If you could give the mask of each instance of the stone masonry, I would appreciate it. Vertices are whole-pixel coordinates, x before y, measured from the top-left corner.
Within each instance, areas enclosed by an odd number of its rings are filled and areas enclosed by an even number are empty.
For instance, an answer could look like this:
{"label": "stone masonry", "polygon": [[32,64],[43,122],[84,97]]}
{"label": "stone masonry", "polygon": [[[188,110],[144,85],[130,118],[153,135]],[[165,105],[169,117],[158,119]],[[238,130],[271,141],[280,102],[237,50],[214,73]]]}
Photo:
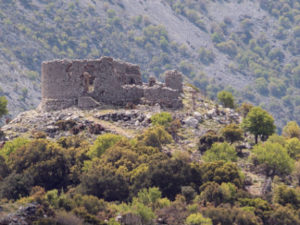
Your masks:
{"label": "stone masonry", "polygon": [[77,106],[84,109],[93,108],[103,104],[119,106],[124,106],[128,104],[145,104],[154,105],[158,103],[163,107],[174,108],[179,108],[183,105],[180,96],[182,92],[182,83],[183,81],[182,74],[176,71],[167,71],[165,74],[165,83],[157,82],[154,77],[150,78],[148,84],[143,83],[139,66],[115,60],[109,57],[101,57],[103,58],[92,60],[58,60],[43,62],[42,67],[42,101],[40,106],[42,110],[47,111],[64,109],[73,106]]}

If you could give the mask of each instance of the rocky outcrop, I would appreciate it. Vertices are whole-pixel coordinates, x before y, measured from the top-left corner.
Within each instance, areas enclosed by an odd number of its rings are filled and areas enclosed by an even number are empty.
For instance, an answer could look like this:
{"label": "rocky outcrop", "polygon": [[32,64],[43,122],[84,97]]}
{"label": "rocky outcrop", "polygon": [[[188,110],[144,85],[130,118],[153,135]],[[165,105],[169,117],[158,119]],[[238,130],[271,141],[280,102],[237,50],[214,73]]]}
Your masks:
{"label": "rocky outcrop", "polygon": [[4,218],[0,218],[0,225],[32,225],[34,221],[35,221],[41,218],[47,218],[48,216],[53,214],[52,212],[48,210],[48,211],[44,209],[41,205],[33,203],[30,203],[25,206],[21,206],[16,212],[8,215]]}

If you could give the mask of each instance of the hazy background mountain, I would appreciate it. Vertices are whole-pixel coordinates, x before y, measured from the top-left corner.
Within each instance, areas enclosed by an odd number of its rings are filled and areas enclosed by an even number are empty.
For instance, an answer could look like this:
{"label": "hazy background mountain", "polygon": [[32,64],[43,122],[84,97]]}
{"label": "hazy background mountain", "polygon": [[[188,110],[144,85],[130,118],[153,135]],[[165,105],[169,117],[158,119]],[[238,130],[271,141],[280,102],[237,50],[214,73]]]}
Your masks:
{"label": "hazy background mountain", "polygon": [[272,113],[281,127],[290,119],[300,121],[300,0],[231,0],[225,1],[191,0],[65,0],[0,0],[0,94],[8,97],[10,114],[14,117],[18,112],[36,107],[40,100],[40,66],[42,61],[57,58],[97,58],[104,55],[114,57],[140,65],[145,80],[151,73],[160,79],[164,70],[176,68],[184,73],[187,81],[194,83],[205,93],[213,98],[222,89],[231,90],[239,101],[246,101],[257,105],[261,105]]}

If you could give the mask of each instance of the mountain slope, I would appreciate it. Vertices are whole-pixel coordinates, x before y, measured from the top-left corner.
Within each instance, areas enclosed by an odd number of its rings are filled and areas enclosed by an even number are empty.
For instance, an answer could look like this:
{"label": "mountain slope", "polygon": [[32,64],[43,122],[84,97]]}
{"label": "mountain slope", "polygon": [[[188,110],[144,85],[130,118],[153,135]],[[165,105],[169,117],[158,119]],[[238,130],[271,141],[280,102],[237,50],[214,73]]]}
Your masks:
{"label": "mountain slope", "polygon": [[12,1],[1,1],[0,22],[1,29],[0,38],[0,82],[1,92],[8,97],[10,113],[14,116],[22,110],[36,107],[40,99],[40,65],[42,61],[57,58],[95,58],[106,55],[141,65],[145,80],[151,73],[159,78],[164,70],[176,67],[186,75],[186,80],[195,84],[205,93],[212,97],[223,88],[233,91],[238,101],[246,101],[261,105],[272,112],[280,128],[289,120],[300,120],[299,78],[300,74],[299,51],[299,34],[299,1],[270,1],[266,0],[244,1],[230,0],[232,1],[160,0],[117,0],[97,1],[93,0],[73,1],[16,0]]}

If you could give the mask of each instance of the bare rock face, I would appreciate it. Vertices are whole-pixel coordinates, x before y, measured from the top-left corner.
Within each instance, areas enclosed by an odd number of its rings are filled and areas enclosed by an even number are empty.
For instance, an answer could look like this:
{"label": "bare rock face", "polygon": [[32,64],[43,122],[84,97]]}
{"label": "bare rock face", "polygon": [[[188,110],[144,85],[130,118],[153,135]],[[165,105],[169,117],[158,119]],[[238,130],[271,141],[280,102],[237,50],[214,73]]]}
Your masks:
{"label": "bare rock face", "polygon": [[[139,66],[128,63],[115,60],[109,57],[104,57],[94,60],[56,60],[42,63],[42,101],[40,107],[43,111],[58,110],[74,106],[78,106],[82,108],[91,108],[96,107],[102,103],[112,105],[124,106],[130,103],[134,104],[147,103],[154,104],[158,103],[162,106],[170,108],[178,108],[182,106],[180,96],[182,89],[182,74],[176,71],[170,71],[166,72],[166,83],[157,85],[155,78],[150,78],[148,85],[142,83],[142,79]],[[141,101],[145,96],[146,102]]]}

